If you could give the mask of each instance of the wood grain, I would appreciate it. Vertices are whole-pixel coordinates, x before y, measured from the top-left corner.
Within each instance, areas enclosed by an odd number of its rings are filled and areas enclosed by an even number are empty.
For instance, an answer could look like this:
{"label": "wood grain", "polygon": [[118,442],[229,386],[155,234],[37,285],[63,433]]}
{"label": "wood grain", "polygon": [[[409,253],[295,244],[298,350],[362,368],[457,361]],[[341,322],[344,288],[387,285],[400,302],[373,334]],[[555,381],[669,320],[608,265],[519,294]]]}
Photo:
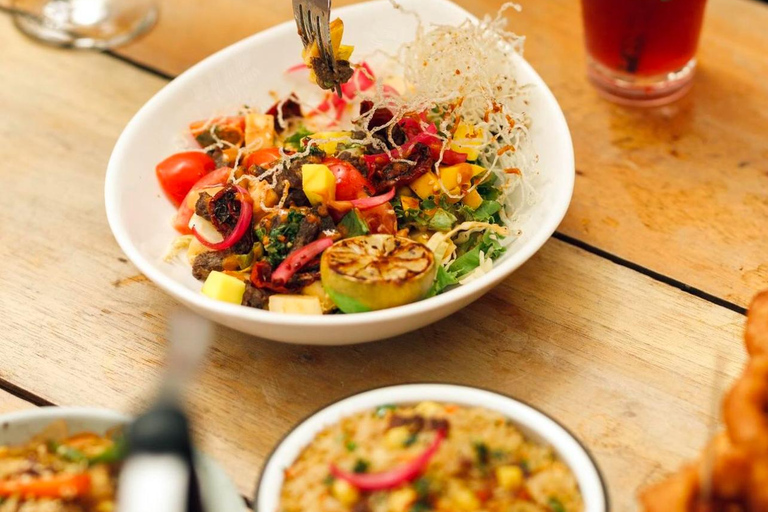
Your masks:
{"label": "wood grain", "polygon": [[[443,381],[488,387],[529,401],[568,425],[592,449],[608,479],[616,510],[632,510],[636,486],[659,477],[696,453],[707,435],[715,354],[721,353],[727,362],[723,379],[728,380],[739,370],[744,358],[740,340],[743,317],[554,239],[516,274],[476,304],[431,327],[386,342],[354,347],[325,349],[288,346],[256,340],[221,328],[208,366],[190,395],[201,445],[226,467],[244,493],[250,494],[265,456],[291,426],[315,409],[341,397],[373,386],[418,381]],[[113,142],[130,115],[164,82],[107,56],[53,51],[27,42],[0,20],[0,77],[7,86],[0,89],[6,122],[0,126],[0,170],[13,198],[0,204],[4,243],[0,244],[0,310],[4,327],[0,347],[0,378],[60,405],[97,405],[135,413],[148,404],[159,376],[164,350],[164,320],[175,304],[126,261],[109,232],[103,212],[103,170]],[[45,151],[24,151],[22,165],[8,165],[31,140],[45,141]]]}
{"label": "wood grain", "polygon": [[[706,436],[716,353],[727,361],[721,378],[727,382],[739,371],[744,359],[741,338],[743,317],[554,239],[516,274],[482,300],[442,322],[406,336],[365,346],[327,349],[288,346],[256,340],[221,328],[208,366],[190,395],[201,445],[226,467],[244,493],[250,494],[265,455],[293,424],[320,406],[354,392],[380,385],[417,381],[443,381],[488,387],[529,401],[568,425],[593,451],[607,477],[616,510],[632,510],[637,486],[658,478],[698,451]],[[13,30],[7,16],[0,16],[0,104],[4,107],[0,129],[0,172],[7,189],[7,200],[0,202],[0,321],[0,378],[60,405],[98,405],[135,413],[148,403],[161,370],[164,347],[164,321],[175,303],[140,275],[124,257],[111,236],[105,219],[102,190],[105,165],[115,139],[130,117],[165,81],[104,55],[56,51],[30,43]]]}
{"label": "wood grain", "polygon": [[[554,91],[567,116],[576,149],[578,173],[574,200],[561,232],[708,293],[745,307],[754,292],[768,284],[768,237],[764,236],[768,218],[768,113],[768,60],[763,57],[768,53],[768,7],[752,0],[710,0],[699,56],[701,65],[694,89],[688,97],[669,107],[647,110],[620,108],[601,99],[585,78],[581,22],[577,0],[552,0],[545,2],[525,1],[523,13],[512,15],[512,28],[528,36],[526,56]],[[215,51],[250,34],[291,18],[290,3],[246,0],[160,0],[164,14],[156,30],[140,41],[120,50],[121,54],[170,74],[176,74]],[[497,10],[501,0],[457,0],[476,16]],[[348,5],[351,1],[334,1],[335,6]]]}
{"label": "wood grain", "polygon": [[0,415],[23,410],[34,408],[35,405],[0,389]]}

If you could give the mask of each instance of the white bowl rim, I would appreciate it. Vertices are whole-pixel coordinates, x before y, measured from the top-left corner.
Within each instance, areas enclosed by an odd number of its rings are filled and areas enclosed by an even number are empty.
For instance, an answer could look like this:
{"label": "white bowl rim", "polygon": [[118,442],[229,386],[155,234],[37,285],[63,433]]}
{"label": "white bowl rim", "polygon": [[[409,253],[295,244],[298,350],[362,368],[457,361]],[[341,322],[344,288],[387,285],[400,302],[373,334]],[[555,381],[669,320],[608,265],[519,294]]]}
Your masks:
{"label": "white bowl rim", "polygon": [[[267,471],[276,453],[302,428],[310,428],[314,420],[322,415],[335,413],[335,409],[341,409],[345,403],[355,400],[362,401],[366,398],[385,394],[404,393],[409,390],[420,389],[423,394],[435,393],[440,390],[468,393],[474,398],[484,396],[504,401],[511,405],[524,409],[562,434],[565,441],[571,443],[589,464],[588,470],[593,472],[586,476],[573,471],[580,488],[584,478],[599,486],[603,504],[602,512],[610,511],[610,496],[605,478],[595,458],[587,446],[569,429],[559,421],[531,404],[508,394],[482,387],[433,381],[424,381],[374,387],[348,395],[325,405],[300,420],[284,434],[265,458],[257,483],[253,500],[253,509],[257,512],[276,512],[274,511],[259,511],[259,500]],[[374,407],[384,402],[370,400],[354,410],[359,413],[366,407]],[[554,443],[547,437],[539,433],[536,427],[525,427],[535,432],[548,444],[554,447]],[[408,400],[394,400],[387,403],[408,403]],[[413,401],[430,400],[416,396]],[[331,424],[322,424],[316,432]],[[508,418],[517,424],[519,420]],[[333,423],[337,422],[344,416],[340,416]],[[497,411],[504,415],[505,411]]]}
{"label": "white bowl rim", "polygon": [[[566,173],[560,186],[558,195],[552,203],[552,212],[520,249],[507,259],[496,263],[489,273],[440,295],[402,306],[370,312],[321,316],[277,313],[214,300],[188,288],[160,271],[142,255],[132,241],[123,225],[122,215],[111,198],[119,196],[117,173],[124,155],[128,153],[129,134],[138,129],[155,105],[174,95],[177,89],[202,74],[220,60],[237,53],[244,48],[292,25],[291,20],[255,34],[233,44],[200,61],[167,84],[142,106],[126,126],[114,148],[108,163],[105,184],[105,203],[108,223],[120,247],[140,271],[167,293],[203,310],[208,310],[218,314],[275,326],[298,325],[309,327],[332,326],[362,326],[371,322],[385,322],[405,317],[416,316],[443,309],[477,293],[483,293],[483,289],[502,280],[534,255],[553,234],[567,212],[574,190],[575,172]],[[555,97],[541,77],[523,57],[519,56],[516,63],[530,75],[538,93],[544,96],[544,101],[557,107],[554,114],[562,124],[564,143],[561,149],[570,167],[575,169],[574,149],[566,119]],[[342,17],[347,12],[365,9],[377,4],[388,4],[389,0],[375,0],[333,10]],[[478,21],[475,16],[448,0],[439,0],[465,12],[469,20]]]}
{"label": "white bowl rim", "polygon": [[131,416],[127,414],[114,410],[106,408],[75,406],[65,406],[45,405],[11,412],[0,415],[0,429],[4,424],[35,419],[64,419],[75,416],[82,418],[94,419],[112,421],[116,423],[126,423],[131,420]]}

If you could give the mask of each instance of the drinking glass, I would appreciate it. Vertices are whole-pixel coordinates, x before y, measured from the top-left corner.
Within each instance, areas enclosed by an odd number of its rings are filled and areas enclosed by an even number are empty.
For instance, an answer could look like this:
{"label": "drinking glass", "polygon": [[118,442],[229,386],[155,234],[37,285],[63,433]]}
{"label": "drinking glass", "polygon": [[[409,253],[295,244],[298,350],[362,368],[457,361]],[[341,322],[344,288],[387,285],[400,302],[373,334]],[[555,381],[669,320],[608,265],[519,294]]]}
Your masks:
{"label": "drinking glass", "polygon": [[58,46],[67,47],[106,49],[126,43],[151,28],[157,19],[156,6],[152,0],[14,0],[12,5],[14,22],[21,31],[38,40]]}
{"label": "drinking glass", "polygon": [[684,95],[691,86],[696,66],[695,56],[704,14],[706,0],[582,0],[582,10],[588,59],[588,77],[601,93],[610,99],[623,104],[654,106],[668,103]]}

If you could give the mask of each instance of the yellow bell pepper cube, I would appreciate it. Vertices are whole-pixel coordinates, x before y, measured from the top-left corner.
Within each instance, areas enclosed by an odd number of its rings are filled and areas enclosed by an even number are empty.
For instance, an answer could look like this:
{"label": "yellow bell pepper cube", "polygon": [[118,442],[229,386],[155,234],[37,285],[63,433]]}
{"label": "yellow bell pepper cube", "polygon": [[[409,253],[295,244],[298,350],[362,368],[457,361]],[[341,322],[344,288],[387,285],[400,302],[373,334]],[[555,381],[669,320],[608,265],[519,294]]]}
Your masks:
{"label": "yellow bell pepper cube", "polygon": [[524,475],[522,470],[519,466],[507,465],[498,467],[495,472],[496,478],[501,488],[508,491],[513,491],[518,489],[522,484]]}
{"label": "yellow bell pepper cube", "polygon": [[201,291],[205,295],[214,299],[235,304],[241,304],[246,287],[244,282],[234,277],[218,271],[212,271],[204,283]]}
{"label": "yellow bell pepper cube", "polygon": [[474,189],[467,193],[462,199],[462,203],[468,206],[474,210],[478,208],[482,203],[483,199],[477,191],[478,190]]}
{"label": "yellow bell pepper cube", "polygon": [[450,494],[450,499],[452,502],[452,509],[454,510],[470,512],[480,509],[481,504],[479,500],[473,492],[468,488],[462,485],[459,485],[454,488]]}
{"label": "yellow bell pepper cube", "polygon": [[340,141],[336,141],[332,139],[343,139],[352,135],[350,131],[337,131],[335,132],[330,131],[326,132],[318,132],[313,134],[308,138],[315,140],[326,140],[331,139],[330,141],[322,143],[316,144],[316,146],[327,154],[330,155],[334,154]]}
{"label": "yellow bell pepper cube", "polygon": [[471,161],[477,160],[479,156],[480,147],[483,143],[484,139],[484,133],[482,129],[462,122],[456,127],[450,149],[457,152],[462,153],[467,155],[467,159]]}
{"label": "yellow bell pepper cube", "polygon": [[344,23],[339,17],[330,22],[330,33],[332,48],[335,54],[337,53],[341,45],[344,29]]}
{"label": "yellow bell pepper cube", "polygon": [[417,197],[401,196],[401,200],[402,206],[404,211],[413,210],[420,210],[420,201]]}
{"label": "yellow bell pepper cube", "polygon": [[448,166],[440,168],[440,179],[445,189],[449,191],[453,191],[458,188],[469,188],[472,178],[486,171],[484,168],[475,164],[461,163],[452,166]]}
{"label": "yellow bell pepper cube", "polygon": [[389,495],[387,501],[387,512],[407,512],[411,507],[413,503],[417,500],[418,496],[415,490],[410,487],[406,487],[392,491]]}
{"label": "yellow bell pepper cube", "polygon": [[441,190],[438,178],[431,170],[410,184],[410,188],[422,199],[426,199],[431,196],[435,196],[439,194]]}
{"label": "yellow bell pepper cube", "polygon": [[312,205],[325,204],[335,199],[335,177],[329,168],[323,164],[306,164],[302,166],[302,189]]}
{"label": "yellow bell pepper cube", "polygon": [[332,496],[337,499],[340,503],[346,507],[350,507],[358,501],[360,496],[358,490],[349,483],[340,479],[335,479],[332,485],[331,490]]}
{"label": "yellow bell pepper cube", "polygon": [[349,61],[351,57],[354,50],[354,46],[350,45],[340,45],[336,56],[337,60]]}
{"label": "yellow bell pepper cube", "polygon": [[403,425],[391,428],[386,432],[384,440],[387,446],[393,450],[402,448],[405,444],[411,435],[410,427]]}

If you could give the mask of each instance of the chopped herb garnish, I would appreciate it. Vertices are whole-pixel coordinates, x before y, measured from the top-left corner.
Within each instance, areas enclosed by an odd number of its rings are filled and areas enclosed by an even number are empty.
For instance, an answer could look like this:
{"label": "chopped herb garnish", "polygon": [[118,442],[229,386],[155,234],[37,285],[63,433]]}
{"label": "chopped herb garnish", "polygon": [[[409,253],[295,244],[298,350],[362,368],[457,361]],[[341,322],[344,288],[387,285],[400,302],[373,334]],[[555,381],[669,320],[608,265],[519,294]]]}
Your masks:
{"label": "chopped herb garnish", "polygon": [[306,127],[302,125],[294,134],[284,140],[285,144],[290,146],[297,150],[303,150],[305,146],[302,142],[304,138],[310,136],[313,132],[309,131]]}
{"label": "chopped herb garnish", "polygon": [[354,466],[353,467],[353,472],[356,473],[365,473],[367,472],[369,467],[370,467],[370,463],[367,461],[363,459],[357,459]]}
{"label": "chopped herb garnish", "polygon": [[256,236],[263,243],[265,237],[269,238],[264,246],[265,258],[274,270],[290,252],[290,246],[299,230],[300,224],[304,217],[302,213],[296,210],[291,210],[280,224],[270,231],[268,235],[264,229],[260,228],[256,230]]}
{"label": "chopped herb garnish", "polygon": [[430,488],[430,480],[426,477],[420,477],[413,483],[413,487],[417,494],[418,498],[422,499],[428,497]]}
{"label": "chopped herb garnish", "polygon": [[553,497],[550,497],[548,501],[548,505],[552,512],[566,512],[566,509],[558,499]]}
{"label": "chopped herb garnish", "polygon": [[404,447],[408,447],[412,446],[416,442],[418,438],[418,434],[416,433],[411,433],[407,439],[403,442]]}
{"label": "chopped herb garnish", "polygon": [[70,462],[80,462],[88,460],[85,454],[79,450],[65,445],[58,445],[55,449],[55,453],[62,458]]}
{"label": "chopped herb garnish", "polygon": [[331,486],[335,480],[335,477],[332,475],[330,474],[326,476],[323,481],[323,484],[327,486]]}
{"label": "chopped herb garnish", "polygon": [[351,440],[348,440],[345,444],[345,448],[349,451],[351,452],[355,450],[357,447],[357,443]]}
{"label": "chopped herb garnish", "polygon": [[496,460],[501,460],[505,458],[507,454],[504,450],[498,449],[492,451],[491,456]]}
{"label": "chopped herb garnish", "polygon": [[386,416],[389,411],[393,411],[395,408],[395,406],[390,404],[386,404],[380,406],[376,408],[375,415],[380,418],[382,418]]}
{"label": "chopped herb garnish", "polygon": [[483,442],[475,442],[473,446],[474,448],[478,463],[481,466],[486,466],[489,461],[489,449],[487,445]]}

